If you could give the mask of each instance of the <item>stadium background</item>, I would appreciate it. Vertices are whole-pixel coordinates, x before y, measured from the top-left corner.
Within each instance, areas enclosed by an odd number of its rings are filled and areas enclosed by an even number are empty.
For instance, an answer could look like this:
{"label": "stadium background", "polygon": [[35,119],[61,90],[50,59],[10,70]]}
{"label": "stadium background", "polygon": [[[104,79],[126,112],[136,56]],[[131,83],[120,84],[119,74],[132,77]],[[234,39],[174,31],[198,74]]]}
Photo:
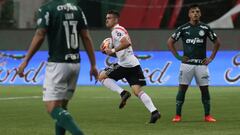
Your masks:
{"label": "stadium background", "polygon": [[[83,9],[88,19],[89,26],[93,40],[95,49],[98,50],[99,46],[103,39],[109,36],[109,31],[105,29],[104,24],[105,13],[109,9],[115,9],[121,11],[121,24],[128,29],[134,44],[134,49],[145,69],[153,70],[159,68],[158,76],[162,76],[154,86],[148,86],[144,88],[145,92],[149,94],[155,104],[160,110],[163,116],[156,125],[146,125],[145,123],[149,118],[148,112],[139,101],[137,97],[132,96],[124,110],[119,110],[117,106],[119,102],[119,96],[115,93],[101,86],[95,87],[93,82],[87,82],[88,86],[79,86],[69,107],[72,115],[79,124],[86,135],[184,135],[239,135],[240,131],[239,98],[240,72],[240,41],[239,34],[240,23],[239,12],[240,0],[82,0],[77,2]],[[42,91],[41,82],[33,82],[43,79],[44,71],[44,64],[47,54],[47,44],[45,42],[40,51],[31,62],[27,70],[30,73],[23,80],[16,76],[16,68],[21,61],[28,47],[35,30],[35,14],[40,5],[49,0],[4,0],[0,0],[0,135],[54,135],[54,129],[52,120],[46,112],[41,99],[42,95]],[[211,84],[210,90],[211,96],[212,115],[217,119],[217,123],[203,123],[202,115],[203,111],[200,99],[200,92],[197,87],[190,87],[186,96],[186,102],[184,106],[183,117],[183,122],[175,124],[171,123],[171,119],[175,113],[175,98],[178,88],[176,87],[178,83],[177,79],[179,66],[180,62],[175,59],[167,49],[166,41],[170,34],[180,25],[184,23],[188,20],[185,13],[188,5],[193,3],[198,3],[202,8],[202,21],[211,25],[220,38],[222,45],[214,61],[210,64],[211,76]],[[85,60],[86,56],[83,52],[80,53],[83,57],[81,72],[79,80],[85,79],[89,80],[88,70],[89,63]],[[107,58],[99,52],[97,52],[97,63],[100,68],[105,68]],[[230,80],[224,78],[228,71]],[[41,67],[41,75],[35,76],[38,72]],[[212,86],[212,82],[217,82],[217,87]],[[211,50],[212,45],[208,44],[208,49]],[[168,79],[168,84],[160,83],[165,81]],[[128,86],[123,88],[129,90]],[[181,49],[180,42],[178,48]]]}
{"label": "stadium background", "polygon": [[[133,42],[133,47],[137,56],[144,57],[152,56],[148,59],[142,58],[141,63],[148,74],[144,74],[149,78],[148,84],[155,85],[176,86],[178,81],[177,76],[172,73],[178,73],[179,63],[168,51],[166,43],[168,38],[175,29],[188,21],[187,13],[187,7],[191,4],[196,3],[200,5],[202,9],[202,21],[214,28],[221,41],[221,48],[214,62],[210,66],[210,70],[212,70],[211,81],[213,85],[220,86],[240,86],[239,64],[240,58],[239,54],[240,44],[239,32],[240,22],[240,0],[200,0],[196,1],[178,0],[119,0],[115,1],[107,0],[72,0],[81,6],[87,17],[93,40],[95,50],[99,50],[99,47],[103,39],[110,36],[110,32],[104,27],[105,13],[110,9],[114,9],[119,11],[121,15],[120,20],[120,24],[124,26],[128,29]],[[40,5],[46,3],[48,0],[6,0],[0,7],[0,25],[1,63],[0,82],[5,85],[14,84],[42,84],[45,64],[38,77],[41,81],[31,82],[27,82],[16,76],[16,68],[22,60],[7,56],[24,55],[24,50],[27,49],[35,30],[36,12]],[[27,71],[31,70],[32,68],[36,70],[47,57],[44,55],[37,55],[31,66],[29,66]],[[102,69],[106,66],[106,57],[100,53],[97,53],[97,63],[99,68]],[[85,78],[87,74],[88,64],[83,61],[80,78]],[[155,77],[154,80],[163,79],[166,75],[165,83],[151,83],[151,77]],[[89,81],[80,80],[78,85],[92,85]],[[47,45],[45,41],[40,50],[47,51]],[[208,41],[207,49],[212,50],[212,44]],[[181,40],[176,47],[181,51]],[[217,70],[213,70],[219,65],[221,65]],[[156,74],[151,76],[151,72]],[[165,69],[166,65],[170,67]],[[13,81],[14,77],[18,79]],[[32,76],[36,75],[32,72]],[[80,48],[83,49],[81,44]]]}

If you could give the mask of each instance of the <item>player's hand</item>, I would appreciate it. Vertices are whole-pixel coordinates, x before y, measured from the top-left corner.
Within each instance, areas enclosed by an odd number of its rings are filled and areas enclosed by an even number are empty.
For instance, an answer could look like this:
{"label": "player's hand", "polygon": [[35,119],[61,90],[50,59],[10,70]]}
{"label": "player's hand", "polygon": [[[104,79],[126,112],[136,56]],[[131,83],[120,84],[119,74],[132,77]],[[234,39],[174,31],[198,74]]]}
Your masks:
{"label": "player's hand", "polygon": [[105,48],[103,42],[100,46],[100,49],[103,54],[106,54],[105,50],[106,46]]}
{"label": "player's hand", "polygon": [[188,62],[186,61],[190,59],[186,56],[181,56],[178,54],[176,54],[175,57],[179,60],[183,62]]}
{"label": "player's hand", "polygon": [[17,74],[21,77],[24,77],[24,69],[27,67],[28,63],[29,62],[23,61],[18,68]]}
{"label": "player's hand", "polygon": [[92,77],[93,75],[95,79],[95,83],[97,83],[98,79],[98,71],[96,67],[97,66],[92,66],[90,70],[90,81],[92,81]]}
{"label": "player's hand", "polygon": [[181,60],[182,62],[186,62],[190,59],[186,56],[182,56]]}
{"label": "player's hand", "polygon": [[207,65],[212,62],[212,59],[210,58],[206,58],[202,60],[202,64]]}
{"label": "player's hand", "polygon": [[112,49],[107,48],[104,50],[107,55],[111,55],[115,53],[112,51]]}

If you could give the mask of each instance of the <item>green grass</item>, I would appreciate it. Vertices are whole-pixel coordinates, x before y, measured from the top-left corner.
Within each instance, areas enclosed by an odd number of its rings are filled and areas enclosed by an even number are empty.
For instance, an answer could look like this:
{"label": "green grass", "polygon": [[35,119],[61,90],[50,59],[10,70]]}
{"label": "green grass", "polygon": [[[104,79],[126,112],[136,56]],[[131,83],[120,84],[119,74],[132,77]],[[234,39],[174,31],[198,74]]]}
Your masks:
{"label": "green grass", "polygon": [[[212,100],[212,114],[218,121],[215,123],[209,123],[203,122],[203,109],[200,98],[200,93],[198,89],[194,87],[189,88],[183,110],[183,121],[180,123],[172,123],[171,120],[175,113],[175,99],[177,88],[175,87],[145,87],[145,91],[152,97],[152,99],[161,112],[163,117],[154,125],[144,124],[149,120],[150,116],[149,112],[144,107],[142,103],[136,97],[132,96],[127,105],[123,110],[119,110],[118,106],[120,99],[117,93],[115,93],[102,87],[78,87],[78,90],[70,103],[69,110],[86,135],[201,135],[240,135],[240,93],[240,87],[211,87],[210,89]],[[40,96],[42,95],[40,86],[0,86],[0,135],[54,135],[53,121],[46,112],[41,98],[29,99],[5,99],[11,97],[19,97]]]}

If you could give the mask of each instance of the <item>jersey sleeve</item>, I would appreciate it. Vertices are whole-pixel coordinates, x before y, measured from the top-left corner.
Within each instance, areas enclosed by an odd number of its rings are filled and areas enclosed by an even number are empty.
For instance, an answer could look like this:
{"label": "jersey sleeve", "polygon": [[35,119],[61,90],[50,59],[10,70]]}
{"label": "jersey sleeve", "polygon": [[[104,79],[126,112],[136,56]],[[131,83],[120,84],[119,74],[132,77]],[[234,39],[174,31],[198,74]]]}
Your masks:
{"label": "jersey sleeve", "polygon": [[112,38],[118,41],[120,41],[123,37],[127,36],[127,33],[120,29],[114,29],[111,34],[112,34]]}
{"label": "jersey sleeve", "polygon": [[50,14],[49,10],[43,7],[42,7],[38,9],[37,16],[37,29],[40,28],[48,29],[49,23]]}
{"label": "jersey sleeve", "polygon": [[171,35],[172,36],[170,37],[176,41],[178,41],[180,39],[182,34],[181,35],[182,31],[181,27],[178,27],[175,32]]}
{"label": "jersey sleeve", "polygon": [[212,41],[215,41],[217,38],[217,36],[215,32],[208,26],[208,29],[207,34],[208,38]]}
{"label": "jersey sleeve", "polygon": [[80,9],[80,15],[79,22],[80,26],[79,24],[79,30],[83,29],[87,29],[88,27],[88,25],[86,17],[83,11]]}

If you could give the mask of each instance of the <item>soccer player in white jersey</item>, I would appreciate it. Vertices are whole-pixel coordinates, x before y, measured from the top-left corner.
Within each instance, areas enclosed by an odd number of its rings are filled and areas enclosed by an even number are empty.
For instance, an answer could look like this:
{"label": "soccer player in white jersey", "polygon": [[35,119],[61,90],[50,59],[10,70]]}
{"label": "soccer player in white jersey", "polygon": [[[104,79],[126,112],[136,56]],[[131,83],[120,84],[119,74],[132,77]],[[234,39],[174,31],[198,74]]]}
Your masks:
{"label": "soccer player in white jersey", "polygon": [[116,84],[116,81],[125,78],[131,87],[134,94],[140,99],[151,114],[151,117],[149,123],[154,123],[159,119],[161,115],[157,109],[154,105],[150,97],[143,91],[142,90],[142,86],[145,86],[146,84],[145,78],[143,74],[142,69],[138,60],[135,56],[133,52],[132,45],[130,38],[126,29],[118,24],[119,18],[120,16],[118,12],[111,10],[107,12],[106,19],[106,27],[110,29],[111,29],[111,34],[113,42],[113,49],[109,48],[107,48],[103,51],[108,55],[116,55],[118,62],[105,69],[105,70],[100,73],[99,77],[99,81],[105,86],[113,91],[117,92],[119,93],[121,97],[121,101],[119,107],[120,109],[124,107],[126,104],[127,99],[131,96],[130,92],[127,91],[122,88]]}

